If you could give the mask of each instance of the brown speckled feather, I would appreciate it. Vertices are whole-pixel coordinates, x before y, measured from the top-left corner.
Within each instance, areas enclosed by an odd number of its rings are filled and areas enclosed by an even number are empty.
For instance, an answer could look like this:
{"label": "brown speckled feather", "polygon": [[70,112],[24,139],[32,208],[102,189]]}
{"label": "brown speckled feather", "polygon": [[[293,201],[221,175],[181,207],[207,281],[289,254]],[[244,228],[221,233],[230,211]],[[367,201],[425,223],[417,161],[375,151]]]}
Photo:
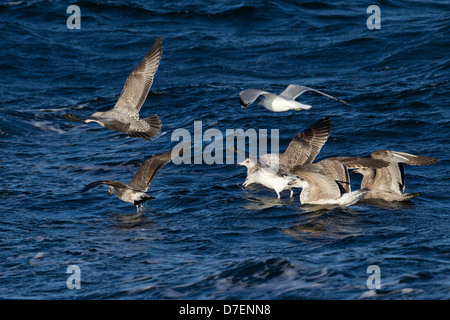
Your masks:
{"label": "brown speckled feather", "polygon": [[331,122],[326,115],[310,127],[302,132],[296,135],[290,143],[284,153],[281,155],[279,164],[282,169],[289,170],[295,166],[312,163],[320,151],[322,147],[328,138],[331,127]]}
{"label": "brown speckled feather", "polygon": [[162,39],[159,37],[143,59],[135,69],[131,72],[126,81],[120,96],[114,108],[114,110],[137,120],[139,117],[139,112],[147,96],[154,79],[155,74],[159,65],[162,53]]}

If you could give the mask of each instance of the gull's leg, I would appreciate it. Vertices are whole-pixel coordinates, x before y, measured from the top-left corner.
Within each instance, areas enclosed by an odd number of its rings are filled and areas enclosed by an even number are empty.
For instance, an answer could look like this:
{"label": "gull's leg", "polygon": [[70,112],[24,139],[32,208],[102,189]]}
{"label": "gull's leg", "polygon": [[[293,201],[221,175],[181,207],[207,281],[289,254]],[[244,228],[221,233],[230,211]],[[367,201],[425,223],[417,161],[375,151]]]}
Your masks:
{"label": "gull's leg", "polygon": [[143,210],[143,204],[141,204],[141,209],[140,211],[142,214]]}
{"label": "gull's leg", "polygon": [[136,205],[137,211],[138,214],[139,212],[139,205]]}
{"label": "gull's leg", "polygon": [[293,191],[291,188],[290,193],[290,198],[294,197],[293,196]]}
{"label": "gull's leg", "polygon": [[277,195],[277,198],[280,199],[280,195],[278,191],[276,191]]}

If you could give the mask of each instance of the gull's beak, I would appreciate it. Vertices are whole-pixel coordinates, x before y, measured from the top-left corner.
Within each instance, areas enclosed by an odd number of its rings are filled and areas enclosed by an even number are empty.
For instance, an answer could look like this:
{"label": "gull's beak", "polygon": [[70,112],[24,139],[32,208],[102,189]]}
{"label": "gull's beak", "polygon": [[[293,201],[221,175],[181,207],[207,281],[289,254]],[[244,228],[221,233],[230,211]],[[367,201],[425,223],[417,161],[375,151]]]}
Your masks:
{"label": "gull's beak", "polygon": [[237,166],[244,166],[244,162],[240,162],[242,163],[238,163]]}
{"label": "gull's beak", "polygon": [[111,195],[111,191],[108,191],[107,195],[110,196]]}

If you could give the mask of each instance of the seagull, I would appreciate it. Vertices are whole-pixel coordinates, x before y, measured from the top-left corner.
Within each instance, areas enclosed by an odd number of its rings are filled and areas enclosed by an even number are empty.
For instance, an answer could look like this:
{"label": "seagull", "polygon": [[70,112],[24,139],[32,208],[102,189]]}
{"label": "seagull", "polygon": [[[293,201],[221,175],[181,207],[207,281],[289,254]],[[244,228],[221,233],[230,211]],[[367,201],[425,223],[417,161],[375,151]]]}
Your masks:
{"label": "seagull", "polygon": [[84,121],[84,123],[95,122],[106,128],[120,132],[127,133],[131,137],[137,137],[145,140],[149,140],[154,137],[160,132],[161,124],[159,117],[155,114],[147,118],[139,119],[139,112],[146,99],[161,59],[162,51],[162,39],[159,37],[143,59],[135,69],[130,74],[127,79],[120,95],[113,109],[105,112],[95,112],[92,116],[85,118],[80,118],[67,112],[64,116],[67,121]]}
{"label": "seagull", "polygon": [[354,171],[355,172],[364,175],[361,184],[361,188],[368,188],[369,192],[366,194],[365,199],[381,199],[387,201],[403,201],[419,195],[421,193],[402,193],[405,190],[404,165],[430,165],[435,163],[439,160],[430,157],[414,155],[402,152],[385,150],[372,151],[371,158],[384,160],[390,162],[389,166],[382,168],[376,168],[376,175],[373,169],[367,168],[361,168]]}
{"label": "seagull", "polygon": [[350,177],[348,169],[366,169],[383,168],[389,166],[389,162],[383,160],[370,158],[358,157],[333,157],[327,158],[316,163],[322,166],[321,173],[328,175],[333,178],[333,180],[337,182],[340,189],[342,193],[347,193],[351,192]]}
{"label": "seagull", "polygon": [[350,181],[348,168],[380,168],[388,166],[388,162],[381,160],[368,158],[348,157],[338,157],[334,158],[328,158],[312,164],[306,165],[295,166],[290,172],[300,178],[291,182],[291,186],[303,188],[300,194],[300,204],[351,206],[363,198],[368,192],[368,188],[362,188],[356,191],[351,191]]}
{"label": "seagull", "polygon": [[252,184],[257,183],[274,190],[277,194],[277,198],[280,199],[281,197],[279,193],[285,190],[290,190],[290,197],[294,196],[293,195],[292,187],[290,186],[296,178],[294,177],[286,176],[278,174],[274,169],[267,165],[262,162],[249,158],[247,158],[242,162],[237,165],[242,166],[247,166],[247,177],[245,181],[241,186],[245,188]]}
{"label": "seagull", "polygon": [[313,162],[322,147],[328,138],[331,127],[331,122],[326,115],[311,126],[294,137],[282,155],[272,154],[268,154],[263,156],[258,160],[251,158],[246,159],[237,165],[247,167],[247,177],[242,186],[245,188],[249,185],[255,183],[261,184],[268,188],[273,189],[277,194],[277,198],[280,199],[280,192],[284,190],[290,190],[290,196],[293,197],[292,182],[298,178],[288,173],[290,169],[297,165],[309,164]]}
{"label": "seagull", "polygon": [[[145,193],[156,174],[161,168],[171,161],[172,157],[172,150],[169,150],[162,153],[158,154],[143,162],[139,170],[128,184],[119,181],[111,180],[104,180],[93,182],[85,186],[80,192],[85,192],[90,189],[102,184],[109,185],[108,196],[112,193],[118,198],[123,201],[131,203],[135,205],[138,213],[143,211],[143,207],[142,203],[155,198]],[[138,209],[140,204],[140,210]]]}
{"label": "seagull", "polygon": [[305,92],[312,91],[346,104],[347,102],[315,89],[309,87],[298,85],[290,84],[283,92],[278,95],[261,90],[255,89],[246,89],[240,92],[240,104],[243,109],[245,109],[256,100],[259,96],[263,96],[262,101],[258,103],[263,105],[267,109],[274,112],[283,112],[294,109],[298,111],[304,109],[310,109],[311,105],[306,105],[295,101],[296,98]]}
{"label": "seagull", "polygon": [[349,206],[354,204],[358,201],[363,198],[368,191],[368,189],[361,189],[356,191],[343,193],[342,192],[337,182],[330,176],[321,172],[322,166],[318,164],[312,164],[301,167],[303,168],[294,168],[292,172],[300,178],[292,185],[302,188],[300,195],[300,202],[303,206],[304,204],[323,205],[332,205]]}

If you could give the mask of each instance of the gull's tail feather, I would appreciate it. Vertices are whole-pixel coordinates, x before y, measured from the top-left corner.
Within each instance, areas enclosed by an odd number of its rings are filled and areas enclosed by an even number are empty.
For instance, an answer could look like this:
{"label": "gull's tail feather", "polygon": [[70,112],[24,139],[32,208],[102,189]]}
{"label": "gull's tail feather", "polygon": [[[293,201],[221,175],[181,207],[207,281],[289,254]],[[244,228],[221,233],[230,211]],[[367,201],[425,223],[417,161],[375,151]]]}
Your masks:
{"label": "gull's tail feather", "polygon": [[413,193],[405,193],[401,195],[402,200],[407,200],[417,196],[421,194],[419,192],[415,192]]}
{"label": "gull's tail feather", "polygon": [[363,199],[369,190],[370,189],[364,188],[359,190],[344,194],[341,198],[340,201],[342,206],[348,206],[352,205],[356,203],[360,200]]}
{"label": "gull's tail feather", "polygon": [[159,118],[156,114],[155,114],[151,116],[140,120],[146,122],[150,128],[146,131],[139,131],[137,130],[129,131],[129,135],[130,137],[134,137],[141,138],[148,141],[149,140],[154,137],[158,135],[161,129],[161,122]]}
{"label": "gull's tail feather", "polygon": [[145,195],[141,195],[139,199],[134,201],[134,205],[138,205],[145,202],[149,200],[155,199],[154,197],[144,194]]}

